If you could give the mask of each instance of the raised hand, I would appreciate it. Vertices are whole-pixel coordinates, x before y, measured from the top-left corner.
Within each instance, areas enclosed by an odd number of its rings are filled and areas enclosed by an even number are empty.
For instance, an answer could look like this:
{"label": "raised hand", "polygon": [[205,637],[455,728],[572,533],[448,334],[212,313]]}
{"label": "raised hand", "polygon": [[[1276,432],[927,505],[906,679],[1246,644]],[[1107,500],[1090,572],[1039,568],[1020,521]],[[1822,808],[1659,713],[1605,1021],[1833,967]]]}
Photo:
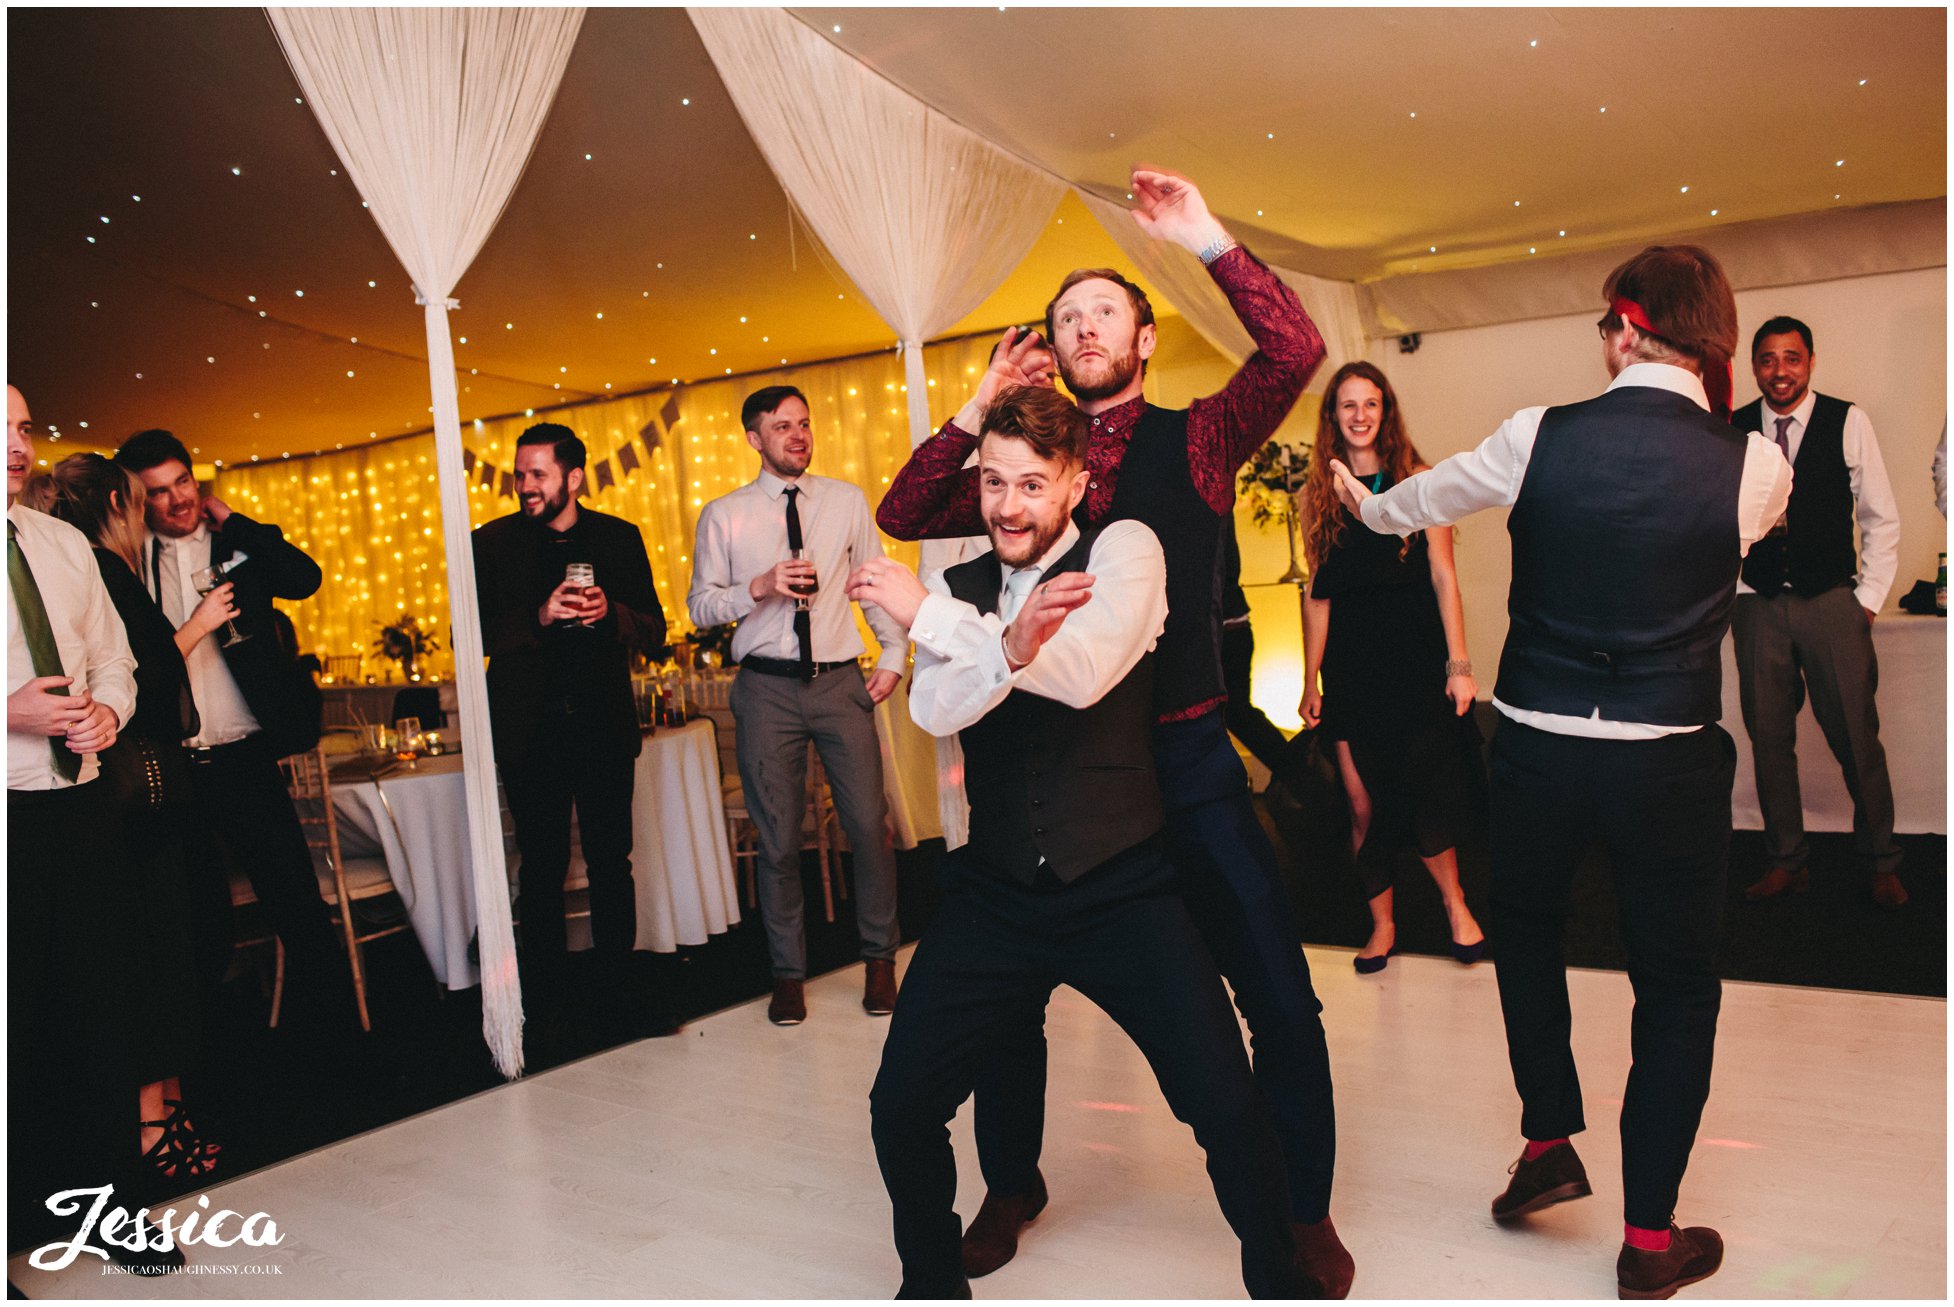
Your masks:
{"label": "raised hand", "polygon": [[1191,181],[1175,173],[1140,166],[1133,169],[1129,183],[1136,204],[1131,212],[1136,223],[1148,238],[1169,241],[1197,254],[1218,236],[1226,235],[1225,230],[1209,211],[1201,194]]}
{"label": "raised hand", "polygon": [[1014,667],[1021,667],[1032,661],[1044,644],[1056,634],[1067,615],[1089,601],[1095,577],[1084,572],[1066,572],[1034,587],[1023,606],[1004,632],[1003,643],[1008,662]]}
{"label": "raised hand", "polygon": [[1020,385],[1049,386],[1053,384],[1054,357],[1039,331],[1028,329],[1021,331],[1016,326],[1007,328],[993,352],[987,372],[980,382],[978,395],[987,404],[1006,388]]}

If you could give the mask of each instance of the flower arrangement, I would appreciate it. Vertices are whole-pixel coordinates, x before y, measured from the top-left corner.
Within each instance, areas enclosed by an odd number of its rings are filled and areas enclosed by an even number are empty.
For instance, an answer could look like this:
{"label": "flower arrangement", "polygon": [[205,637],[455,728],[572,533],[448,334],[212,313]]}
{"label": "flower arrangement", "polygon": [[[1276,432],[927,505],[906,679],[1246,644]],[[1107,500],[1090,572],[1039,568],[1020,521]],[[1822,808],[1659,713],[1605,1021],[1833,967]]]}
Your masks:
{"label": "flower arrangement", "polygon": [[1310,465],[1310,450],[1271,440],[1261,446],[1239,475],[1238,494],[1249,505],[1253,522],[1258,527],[1288,522],[1294,507],[1293,495],[1303,487]]}
{"label": "flower arrangement", "polygon": [[379,626],[379,637],[373,644],[374,652],[399,665],[404,676],[409,680],[419,680],[417,664],[421,657],[438,649],[440,643],[431,633],[421,629],[415,616],[404,612],[395,622]]}

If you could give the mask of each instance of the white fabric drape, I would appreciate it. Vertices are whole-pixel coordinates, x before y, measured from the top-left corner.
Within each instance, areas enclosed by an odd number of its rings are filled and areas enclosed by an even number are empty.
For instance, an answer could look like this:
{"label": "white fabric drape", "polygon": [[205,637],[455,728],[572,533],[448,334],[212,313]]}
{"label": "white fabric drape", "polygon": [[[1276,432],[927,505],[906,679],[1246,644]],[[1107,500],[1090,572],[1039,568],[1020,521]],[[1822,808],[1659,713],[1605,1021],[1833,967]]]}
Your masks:
{"label": "white fabric drape", "polygon": [[467,786],[470,854],[477,903],[485,1038],[500,1072],[512,1078],[522,1070],[521,1003],[488,714],[475,586],[452,346],[447,319],[451,293],[499,218],[527,162],[557,90],[583,17],[583,8],[406,9],[272,8],[267,13],[306,99],[424,303],[436,452]]}
{"label": "white fabric drape", "polygon": [[[1106,199],[1080,186],[1073,190],[1149,283],[1218,351],[1238,365],[1254,351],[1254,343],[1197,257],[1175,245],[1151,239],[1141,233],[1124,204]],[[1326,347],[1326,361],[1315,377],[1320,382],[1345,363],[1365,357],[1365,319],[1357,286],[1272,265],[1270,270],[1295,291],[1318,328]]]}
{"label": "white fabric drape", "polygon": [[781,9],[691,8],[688,13],[756,144],[798,211],[847,276],[902,342],[908,379],[912,444],[929,435],[919,346],[969,314],[1008,276],[1034,244],[1064,191],[1061,182],[995,147],[885,80]]}

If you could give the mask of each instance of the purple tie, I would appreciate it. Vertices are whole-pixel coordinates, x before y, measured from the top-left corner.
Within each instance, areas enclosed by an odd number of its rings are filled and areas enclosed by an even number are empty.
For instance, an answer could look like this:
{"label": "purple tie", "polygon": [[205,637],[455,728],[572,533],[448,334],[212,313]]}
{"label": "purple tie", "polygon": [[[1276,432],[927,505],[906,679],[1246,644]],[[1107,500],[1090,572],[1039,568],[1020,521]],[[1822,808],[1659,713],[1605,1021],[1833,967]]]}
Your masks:
{"label": "purple tie", "polygon": [[1775,418],[1776,430],[1776,442],[1788,463],[1791,459],[1788,443],[1788,430],[1794,420],[1792,416],[1781,416]]}

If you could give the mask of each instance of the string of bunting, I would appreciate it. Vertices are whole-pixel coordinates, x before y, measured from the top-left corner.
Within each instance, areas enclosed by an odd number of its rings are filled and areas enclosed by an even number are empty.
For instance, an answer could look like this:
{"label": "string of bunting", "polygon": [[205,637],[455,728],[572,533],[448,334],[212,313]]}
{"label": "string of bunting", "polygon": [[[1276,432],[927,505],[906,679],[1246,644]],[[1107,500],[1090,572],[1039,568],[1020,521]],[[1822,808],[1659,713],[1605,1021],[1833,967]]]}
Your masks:
{"label": "string of bunting", "polygon": [[[671,391],[656,415],[638,431],[636,443],[627,442],[616,450],[615,455],[597,459],[587,471],[592,491],[599,492],[621,483],[622,478],[650,465],[653,456],[681,419],[677,389]],[[502,498],[512,497],[514,493],[514,474],[464,447],[462,458],[463,471]]]}

